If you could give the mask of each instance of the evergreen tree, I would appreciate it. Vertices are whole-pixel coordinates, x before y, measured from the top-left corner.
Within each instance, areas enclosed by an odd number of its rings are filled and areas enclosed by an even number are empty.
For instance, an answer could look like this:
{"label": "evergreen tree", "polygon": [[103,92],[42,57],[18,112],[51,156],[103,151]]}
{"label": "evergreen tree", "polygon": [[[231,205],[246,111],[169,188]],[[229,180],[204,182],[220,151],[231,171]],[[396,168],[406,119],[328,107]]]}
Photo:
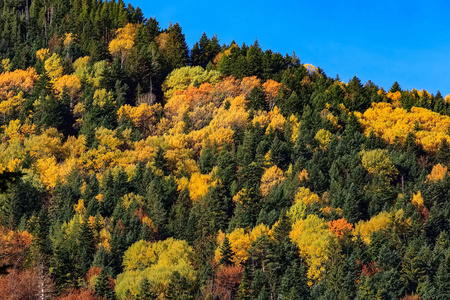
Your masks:
{"label": "evergreen tree", "polygon": [[232,265],[232,259],[233,253],[228,237],[225,237],[225,238],[220,248],[221,259],[220,259],[219,263],[227,266],[230,265]]}

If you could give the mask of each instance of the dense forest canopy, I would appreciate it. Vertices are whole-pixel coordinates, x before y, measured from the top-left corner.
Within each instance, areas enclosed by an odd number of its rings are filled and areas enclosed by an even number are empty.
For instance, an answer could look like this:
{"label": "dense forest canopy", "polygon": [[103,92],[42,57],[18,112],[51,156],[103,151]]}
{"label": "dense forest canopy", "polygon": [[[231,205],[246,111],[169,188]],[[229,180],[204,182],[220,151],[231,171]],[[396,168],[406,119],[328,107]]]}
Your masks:
{"label": "dense forest canopy", "polygon": [[140,9],[119,1],[77,0],[0,0],[0,210],[0,295],[5,299],[398,299],[450,299],[450,175],[450,97],[417,90],[404,90],[396,83],[387,91],[372,82],[362,83],[356,76],[347,83],[327,76],[321,68],[301,63],[300,58],[261,49],[256,40],[252,45],[220,44],[219,37],[204,34],[190,50],[179,23],[162,29],[155,18],[145,18]]}

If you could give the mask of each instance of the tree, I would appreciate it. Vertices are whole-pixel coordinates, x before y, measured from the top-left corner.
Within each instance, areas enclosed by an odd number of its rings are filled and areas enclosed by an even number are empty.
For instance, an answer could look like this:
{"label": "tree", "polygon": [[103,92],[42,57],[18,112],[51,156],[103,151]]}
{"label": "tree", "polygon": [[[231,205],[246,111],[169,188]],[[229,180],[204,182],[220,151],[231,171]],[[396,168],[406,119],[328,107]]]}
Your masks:
{"label": "tree", "polygon": [[121,67],[123,68],[125,60],[128,56],[135,43],[135,36],[138,29],[139,25],[132,24],[128,24],[123,28],[121,28],[116,31],[116,38],[111,41],[108,48],[111,54],[116,57],[120,57]]}
{"label": "tree", "polygon": [[220,248],[221,259],[220,259],[219,263],[224,265],[228,266],[232,264],[232,260],[233,252],[232,252],[228,237],[225,237],[225,238]]}
{"label": "tree", "polygon": [[376,149],[375,150],[367,151],[364,150],[360,152],[362,163],[364,167],[370,174],[388,179],[393,179],[398,173],[398,171],[392,163],[389,157],[388,150]]}
{"label": "tree", "polygon": [[268,196],[273,187],[281,183],[284,179],[283,172],[275,165],[266,170],[261,179],[261,180],[260,190],[263,197]]}
{"label": "tree", "polygon": [[141,282],[140,284],[139,293],[136,299],[141,300],[148,300],[157,299],[154,292],[152,292],[150,283],[147,278],[144,278]]}

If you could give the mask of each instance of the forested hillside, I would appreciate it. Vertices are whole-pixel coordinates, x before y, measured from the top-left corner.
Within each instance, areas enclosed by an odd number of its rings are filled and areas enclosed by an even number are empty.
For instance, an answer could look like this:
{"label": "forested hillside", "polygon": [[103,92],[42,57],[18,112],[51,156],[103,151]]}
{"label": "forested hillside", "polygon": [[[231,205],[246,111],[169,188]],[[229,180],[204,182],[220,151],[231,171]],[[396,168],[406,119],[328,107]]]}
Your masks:
{"label": "forested hillside", "polygon": [[450,299],[450,127],[450,98],[420,90],[404,90],[395,82],[388,91],[371,82],[363,83],[356,77],[346,83],[326,75],[323,69],[301,62],[299,58],[261,49],[256,40],[253,45],[221,44],[218,36],[204,36],[189,50],[179,23],[162,29],[156,19],[144,17],[140,9],[122,2],[91,0],[0,0],[0,279],[0,299],[325,299]]}

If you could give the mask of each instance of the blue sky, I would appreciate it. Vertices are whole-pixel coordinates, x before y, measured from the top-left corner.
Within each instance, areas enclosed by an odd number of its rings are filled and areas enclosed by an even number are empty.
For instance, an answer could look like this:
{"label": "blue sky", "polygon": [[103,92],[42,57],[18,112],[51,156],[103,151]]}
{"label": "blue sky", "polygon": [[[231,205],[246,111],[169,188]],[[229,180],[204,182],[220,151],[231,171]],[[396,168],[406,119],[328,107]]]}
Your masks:
{"label": "blue sky", "polygon": [[283,0],[273,1],[242,1],[230,0],[217,2],[213,1],[139,1],[135,0],[130,3],[142,9],[146,17],[156,17],[162,28],[168,27],[169,22],[180,23],[190,48],[199,39],[204,31],[210,37],[216,33],[221,43],[229,44],[233,39],[239,44],[252,44],[256,37],[264,50],[269,49],[283,54],[295,52],[302,62],[320,66],[328,76],[335,77],[337,73],[344,82],[356,75],[364,82],[370,80],[388,90],[396,79],[403,89],[425,89],[434,94],[439,90],[444,96],[450,93],[450,0],[418,1],[391,0],[365,1],[348,0],[292,1]]}

